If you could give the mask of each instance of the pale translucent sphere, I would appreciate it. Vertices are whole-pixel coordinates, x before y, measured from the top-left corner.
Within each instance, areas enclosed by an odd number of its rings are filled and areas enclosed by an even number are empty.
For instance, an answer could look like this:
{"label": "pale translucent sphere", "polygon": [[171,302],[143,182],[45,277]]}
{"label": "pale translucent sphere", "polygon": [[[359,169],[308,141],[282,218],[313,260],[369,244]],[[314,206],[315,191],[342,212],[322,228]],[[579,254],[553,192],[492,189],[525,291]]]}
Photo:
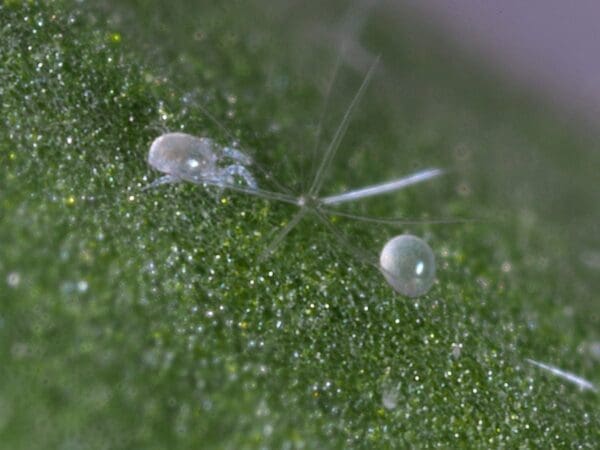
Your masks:
{"label": "pale translucent sphere", "polygon": [[429,245],[425,241],[415,236],[406,234],[397,236],[388,241],[383,248],[380,255],[380,265],[383,275],[394,290],[408,297],[418,297],[430,290],[435,278],[435,257]]}

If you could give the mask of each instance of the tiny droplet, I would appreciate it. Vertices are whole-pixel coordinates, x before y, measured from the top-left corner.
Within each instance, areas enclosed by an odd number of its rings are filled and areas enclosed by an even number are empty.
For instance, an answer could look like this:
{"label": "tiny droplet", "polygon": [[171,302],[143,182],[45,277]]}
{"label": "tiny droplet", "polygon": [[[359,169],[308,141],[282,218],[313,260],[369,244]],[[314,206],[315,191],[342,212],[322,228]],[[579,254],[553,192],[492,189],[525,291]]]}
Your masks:
{"label": "tiny droplet", "polygon": [[421,239],[413,235],[403,234],[395,237],[388,241],[383,248],[380,255],[380,267],[384,276],[393,289],[403,295],[410,297],[417,297],[425,294],[431,287],[435,278],[435,257],[429,245]]}

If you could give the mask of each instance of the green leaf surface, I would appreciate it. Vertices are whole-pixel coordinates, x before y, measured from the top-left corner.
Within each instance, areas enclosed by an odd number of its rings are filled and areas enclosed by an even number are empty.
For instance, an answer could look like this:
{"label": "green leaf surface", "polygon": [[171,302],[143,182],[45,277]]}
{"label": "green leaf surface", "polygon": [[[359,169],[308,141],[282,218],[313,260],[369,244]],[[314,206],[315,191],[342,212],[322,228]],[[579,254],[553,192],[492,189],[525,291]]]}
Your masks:
{"label": "green leaf surface", "polygon": [[[8,449],[63,448],[465,448],[597,448],[600,443],[599,397],[526,362],[527,358],[551,364],[600,384],[599,241],[598,144],[547,113],[542,105],[486,73],[407,17],[398,17],[382,6],[363,12],[336,1],[320,4],[176,1],[77,2],[3,0],[0,13],[0,447]],[[423,237],[437,257],[437,282],[426,296],[412,300],[394,293],[377,270],[358,258],[315,218],[306,217],[266,261],[259,257],[276,232],[290,220],[297,207],[186,183],[141,190],[161,175],[146,165],[147,150],[154,138],[166,131],[182,131],[244,149],[264,170],[258,181],[267,188],[306,192],[326,147],[374,57],[382,59],[365,96],[356,109],[324,184],[323,195],[390,179],[430,166],[449,169],[447,176],[392,195],[345,206],[342,211],[383,217],[476,219],[468,223],[407,225],[398,229],[331,218],[336,231],[375,258],[387,239],[404,231]],[[338,58],[341,66],[329,97],[326,93]],[[321,145],[313,151],[322,115]]]}

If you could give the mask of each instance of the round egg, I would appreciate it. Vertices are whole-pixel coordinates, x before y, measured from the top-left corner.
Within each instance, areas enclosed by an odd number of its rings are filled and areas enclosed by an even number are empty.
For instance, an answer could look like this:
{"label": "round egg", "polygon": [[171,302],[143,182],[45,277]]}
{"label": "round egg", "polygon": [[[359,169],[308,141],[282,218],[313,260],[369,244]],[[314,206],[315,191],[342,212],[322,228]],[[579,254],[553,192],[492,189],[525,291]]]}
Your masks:
{"label": "round egg", "polygon": [[404,234],[395,237],[388,241],[383,248],[380,255],[380,269],[387,281],[398,293],[410,297],[417,297],[423,295],[429,291],[435,279],[435,257],[429,245],[421,239],[412,235]]}

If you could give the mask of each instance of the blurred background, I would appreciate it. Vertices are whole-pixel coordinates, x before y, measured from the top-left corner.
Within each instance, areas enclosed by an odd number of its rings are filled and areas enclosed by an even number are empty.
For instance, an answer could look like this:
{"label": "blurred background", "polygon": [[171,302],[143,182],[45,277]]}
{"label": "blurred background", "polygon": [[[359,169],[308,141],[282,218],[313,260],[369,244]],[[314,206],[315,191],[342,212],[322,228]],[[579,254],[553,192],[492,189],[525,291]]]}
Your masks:
{"label": "blurred background", "polygon": [[[597,125],[596,117],[600,110],[600,30],[598,26],[600,15],[600,3],[588,0],[566,2],[558,0],[545,0],[488,2],[475,0],[360,0],[346,3],[346,20],[335,27],[329,27],[316,36],[320,39],[338,34],[338,38],[355,36],[374,10],[398,19],[398,27],[414,26],[416,44],[431,38],[431,32],[440,40],[436,44],[455,56],[457,48],[478,64],[487,64],[489,71],[502,77],[504,82],[511,82],[554,108],[565,117],[570,117],[582,125],[583,119],[593,126]],[[308,13],[301,3],[294,0],[267,7],[271,10],[279,8],[282,15],[294,11],[295,18],[300,10]],[[315,21],[328,14],[329,6],[313,11]]]}
{"label": "blurred background", "polygon": [[597,117],[600,110],[600,31],[598,24],[600,16],[600,2],[588,0],[569,2],[558,0],[505,0],[501,2],[490,2],[474,0],[403,0],[399,2],[387,1],[391,9],[395,8],[401,15],[407,9],[475,57],[484,61],[494,70],[549,101],[564,114],[584,117],[593,125],[597,125]]}

